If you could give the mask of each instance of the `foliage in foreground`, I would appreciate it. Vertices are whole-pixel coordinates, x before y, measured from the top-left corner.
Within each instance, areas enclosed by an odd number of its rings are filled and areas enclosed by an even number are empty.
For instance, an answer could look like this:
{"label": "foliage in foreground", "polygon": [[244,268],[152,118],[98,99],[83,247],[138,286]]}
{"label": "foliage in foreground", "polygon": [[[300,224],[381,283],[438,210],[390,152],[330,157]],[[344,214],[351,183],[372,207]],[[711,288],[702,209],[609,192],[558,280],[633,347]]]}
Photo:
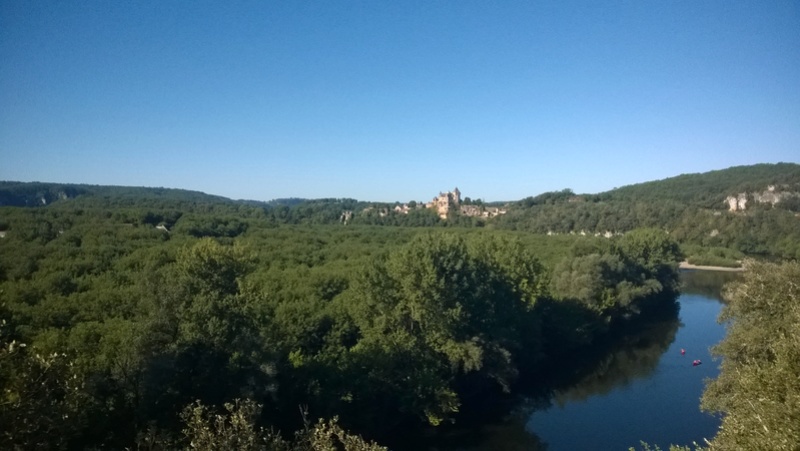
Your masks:
{"label": "foliage in foreground", "polygon": [[[198,401],[186,407],[181,415],[185,425],[183,432],[185,439],[183,448],[187,450],[212,451],[221,450],[256,451],[384,451],[388,449],[373,442],[367,442],[360,437],[348,433],[339,426],[337,419],[327,420],[320,419],[317,423],[312,425],[305,421],[305,428],[295,433],[294,441],[287,441],[274,431],[256,427],[254,420],[262,407],[251,400],[236,400],[232,403],[226,403],[224,407],[227,413],[221,414],[215,413]],[[156,441],[142,444],[159,447],[160,443]]]}
{"label": "foliage in foreground", "polygon": [[[707,449],[694,444],[694,448],[689,446],[670,445],[668,451],[703,451]],[[641,451],[663,451],[657,444],[652,446],[645,442],[641,442]],[[633,447],[629,447],[629,451],[637,451],[637,449]]]}
{"label": "foliage in foreground", "polygon": [[75,372],[74,366],[65,354],[54,353],[50,354],[38,352],[15,340],[5,341],[6,325],[4,319],[0,329],[0,386],[3,390],[0,394],[0,423],[3,427],[0,433],[0,445],[6,446],[10,449],[42,449],[67,447],[76,427],[85,425],[87,419],[81,407],[86,402],[86,396],[82,389],[82,381]]}
{"label": "foliage in foreground", "polygon": [[714,350],[722,359],[720,376],[709,384],[702,400],[703,409],[724,413],[721,428],[711,444],[711,449],[748,449],[783,450],[797,449],[800,439],[800,262],[788,262],[778,264],[749,262],[742,278],[727,289],[725,296],[729,302],[722,311],[721,320],[731,322],[726,338]]}

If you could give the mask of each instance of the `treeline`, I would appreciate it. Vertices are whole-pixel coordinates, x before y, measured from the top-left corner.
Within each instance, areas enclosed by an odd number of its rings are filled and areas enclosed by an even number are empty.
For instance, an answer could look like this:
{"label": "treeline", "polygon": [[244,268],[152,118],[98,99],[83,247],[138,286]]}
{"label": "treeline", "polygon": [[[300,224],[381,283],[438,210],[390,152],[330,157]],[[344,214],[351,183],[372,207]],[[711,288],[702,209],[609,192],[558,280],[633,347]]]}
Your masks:
{"label": "treeline", "polygon": [[[521,200],[508,213],[495,221],[493,227],[542,233],[570,234],[583,233],[587,234],[622,233],[641,227],[656,227],[668,230],[673,238],[686,247],[700,262],[727,265],[733,263],[743,255],[796,259],[800,257],[800,165],[781,163],[737,167],[700,174],[691,174],[629,186],[598,194],[578,195],[568,189],[539,195]],[[729,212],[725,198],[736,195],[747,193],[746,211]],[[757,202],[754,195],[767,191],[770,185],[782,198],[775,204]]]}
{"label": "treeline", "polygon": [[714,247],[723,248],[753,256],[798,259],[800,255],[800,219],[795,212],[763,204],[759,205],[749,204],[746,212],[713,211],[667,202],[654,204],[649,202],[634,203],[605,201],[580,201],[555,204],[537,204],[527,209],[513,209],[506,215],[497,219],[493,227],[544,234],[603,234],[607,232],[617,234],[643,227],[658,227],[669,231],[671,236],[682,244],[707,248]]}
{"label": "treeline", "polygon": [[143,204],[154,202],[189,203],[203,202],[207,203],[211,202],[222,203],[231,201],[223,197],[210,195],[200,192],[180,189],[93,185],[81,184],[68,184],[33,182],[0,181],[0,206],[35,207],[46,206],[59,201],[90,198],[98,204],[104,203],[116,207],[121,205],[134,203]]}
{"label": "treeline", "polygon": [[[455,211],[444,221],[434,211],[410,201],[410,209],[403,211],[399,203],[379,203],[337,198],[317,199],[278,199],[270,202],[238,201],[191,191],[170,189],[0,182],[0,205],[64,207],[70,209],[110,209],[126,217],[118,218],[126,223],[162,225],[171,230],[175,225],[194,236],[234,237],[244,232],[243,217],[260,219],[273,226],[290,225],[375,225],[403,227],[491,228],[547,234],[621,234],[639,228],[658,228],[669,231],[671,237],[681,244],[689,257],[697,263],[734,266],[746,255],[758,257],[800,259],[800,165],[787,163],[735,167],[699,174],[690,174],[623,187],[599,194],[577,194],[569,190],[545,193],[503,206],[509,213],[491,219],[464,216]],[[748,200],[745,211],[729,212],[725,198],[745,193]],[[774,204],[757,202],[755,196],[771,187],[782,199]],[[465,197],[464,203],[483,204],[479,200],[474,202]],[[8,227],[0,221],[0,232]],[[153,209],[163,212],[151,215]]]}
{"label": "treeline", "polygon": [[[309,434],[368,447],[341,427],[371,438],[386,438],[401,425],[437,424],[455,419],[466,398],[510,390],[521,373],[536,372],[556,357],[591,344],[594,340],[647,312],[674,303],[679,247],[659,230],[639,230],[611,240],[576,237],[547,237],[504,231],[457,228],[280,225],[259,206],[179,201],[132,202],[115,208],[90,197],[39,208],[0,207],[5,234],[0,241],[0,313],[3,325],[0,364],[2,447],[9,449],[158,446],[185,447],[190,442],[225,440],[226,431],[260,425],[267,429],[248,437],[264,446],[265,441],[312,450]],[[297,406],[306,406],[311,416],[340,420],[305,426]],[[232,402],[231,413],[216,418],[205,406],[217,411]],[[303,436],[289,443],[295,429]],[[256,421],[244,420],[257,412]]]}
{"label": "treeline", "polygon": [[646,201],[659,203],[665,201],[677,202],[689,206],[711,209],[725,209],[724,201],[729,196],[745,192],[749,193],[765,191],[768,186],[774,186],[777,192],[796,192],[800,184],[800,165],[789,163],[779,163],[777,164],[760,164],[745,166],[740,166],[697,174],[685,174],[657,181],[646,182],[619,188],[597,195],[598,200],[639,202]]}
{"label": "treeline", "polygon": [[[477,222],[469,218],[454,217],[450,222],[441,220],[435,212],[413,202],[411,211],[404,213],[394,210],[400,203],[367,202],[344,198],[302,199],[297,198],[279,199],[267,202],[244,200],[234,200],[199,192],[179,189],[61,184],[47,183],[0,182],[0,206],[23,207],[50,207],[74,210],[103,208],[114,211],[124,222],[162,224],[169,228],[185,213],[197,213],[209,220],[208,213],[216,213],[216,221],[244,217],[258,217],[273,225],[378,225],[420,227],[439,226],[472,226]],[[5,230],[6,225],[0,222],[0,231]]]}

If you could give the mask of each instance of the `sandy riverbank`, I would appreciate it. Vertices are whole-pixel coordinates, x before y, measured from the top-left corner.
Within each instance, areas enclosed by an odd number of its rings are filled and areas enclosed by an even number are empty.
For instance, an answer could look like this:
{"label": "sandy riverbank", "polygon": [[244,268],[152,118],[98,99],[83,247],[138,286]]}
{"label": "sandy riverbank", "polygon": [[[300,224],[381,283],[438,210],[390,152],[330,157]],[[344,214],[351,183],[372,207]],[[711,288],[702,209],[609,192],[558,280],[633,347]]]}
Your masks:
{"label": "sandy riverbank", "polygon": [[686,261],[682,261],[679,265],[679,269],[687,269],[706,270],[721,271],[736,272],[740,272],[745,269],[741,267],[735,268],[730,267],[712,266],[707,266],[695,265],[691,264]]}

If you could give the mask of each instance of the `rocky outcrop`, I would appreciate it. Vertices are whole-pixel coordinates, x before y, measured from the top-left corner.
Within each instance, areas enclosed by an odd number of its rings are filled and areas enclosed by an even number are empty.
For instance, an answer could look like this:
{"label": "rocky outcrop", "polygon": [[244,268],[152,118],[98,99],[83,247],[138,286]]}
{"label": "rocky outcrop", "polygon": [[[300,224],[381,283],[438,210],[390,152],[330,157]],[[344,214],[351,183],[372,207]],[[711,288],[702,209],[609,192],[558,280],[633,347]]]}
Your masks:
{"label": "rocky outcrop", "polygon": [[725,201],[729,207],[729,211],[735,212],[738,211],[742,211],[746,209],[747,197],[746,193],[741,193],[736,196],[728,196]]}
{"label": "rocky outcrop", "polygon": [[799,194],[788,191],[778,191],[774,185],[769,185],[765,191],[761,192],[753,192],[749,193],[745,192],[740,193],[734,196],[728,196],[724,202],[728,207],[729,211],[734,212],[746,210],[748,201],[750,199],[757,203],[763,204],[768,203],[773,206],[789,197],[793,197]]}
{"label": "rocky outcrop", "polygon": [[4,182],[0,189],[0,206],[9,206],[26,207],[45,206],[57,201],[73,198],[82,193],[80,190],[55,186],[47,186],[37,183],[22,183]]}
{"label": "rocky outcrop", "polygon": [[767,190],[761,193],[753,193],[753,197],[756,202],[763,203],[770,203],[772,206],[779,202],[786,197],[787,194],[791,196],[791,193],[780,193],[775,191],[775,186],[771,185],[772,186],[768,186]]}

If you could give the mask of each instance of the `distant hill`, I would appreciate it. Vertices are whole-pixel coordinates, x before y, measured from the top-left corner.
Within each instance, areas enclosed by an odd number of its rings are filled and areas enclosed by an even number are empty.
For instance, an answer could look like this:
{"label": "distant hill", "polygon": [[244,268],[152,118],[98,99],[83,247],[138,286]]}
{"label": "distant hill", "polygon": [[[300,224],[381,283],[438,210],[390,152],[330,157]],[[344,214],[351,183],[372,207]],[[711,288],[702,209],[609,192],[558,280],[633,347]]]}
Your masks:
{"label": "distant hill", "polygon": [[[175,225],[200,234],[211,230],[219,236],[229,236],[246,227],[245,217],[255,220],[264,220],[273,225],[309,225],[346,224],[406,226],[490,227],[546,234],[616,235],[641,227],[655,227],[667,230],[682,243],[711,248],[734,249],[738,252],[796,258],[800,258],[800,164],[779,163],[736,167],[698,174],[685,174],[661,180],[631,185],[596,194],[577,194],[568,189],[532,196],[503,206],[507,214],[492,218],[469,217],[456,213],[441,220],[433,210],[422,208],[403,208],[401,204],[368,202],[336,198],[314,199],[286,198],[266,202],[230,199],[198,192],[178,189],[41,183],[0,182],[0,206],[71,208],[96,208],[127,210],[119,216],[132,223]],[[200,218],[213,219],[204,223]]]}
{"label": "distant hill", "polygon": [[761,192],[772,186],[781,191],[800,192],[800,165],[791,163],[779,163],[777,164],[760,164],[748,166],[740,166],[703,173],[685,174],[665,179],[626,186],[599,194],[600,199],[620,201],[674,201],[707,208],[724,208],[725,197],[745,192]]}
{"label": "distant hill", "polygon": [[29,207],[47,205],[55,201],[70,198],[74,198],[87,192],[81,185],[65,185],[52,183],[0,181],[0,206],[12,206]]}
{"label": "distant hill", "polygon": [[687,174],[661,180],[632,185],[597,194],[576,194],[570,190],[546,193],[518,201],[509,207],[508,214],[497,219],[494,227],[551,234],[615,235],[642,227],[655,227],[667,230],[682,243],[709,248],[733,249],[739,252],[793,258],[800,258],[800,165],[788,163],[742,166],[699,174]]}
{"label": "distant hill", "polygon": [[[734,167],[702,173],[684,174],[664,179],[625,186],[597,194],[577,194],[568,189],[557,192],[544,193],[509,204],[526,207],[535,205],[585,201],[596,202],[674,202],[711,209],[725,209],[724,201],[727,197],[741,193],[761,192],[773,185],[779,192],[800,192],[800,165],[792,163],[778,163]],[[196,191],[170,188],[115,186],[30,182],[0,181],[0,206],[45,206],[61,200],[74,199],[78,197],[92,197],[104,199],[111,202],[126,199],[154,199],[183,202],[229,203],[271,207],[294,207],[305,204],[338,203],[345,201],[352,204],[377,204],[348,199],[329,198],[325,199],[281,198],[268,201],[236,200]],[[486,205],[501,206],[507,203],[486,201]]]}
{"label": "distant hill", "polygon": [[135,201],[157,200],[179,202],[228,203],[233,201],[224,197],[211,195],[200,192],[180,189],[141,187],[70,184],[31,182],[0,181],[0,206],[11,206],[28,207],[45,206],[61,201],[73,200],[80,198],[91,198],[95,201],[111,204],[123,204]]}

